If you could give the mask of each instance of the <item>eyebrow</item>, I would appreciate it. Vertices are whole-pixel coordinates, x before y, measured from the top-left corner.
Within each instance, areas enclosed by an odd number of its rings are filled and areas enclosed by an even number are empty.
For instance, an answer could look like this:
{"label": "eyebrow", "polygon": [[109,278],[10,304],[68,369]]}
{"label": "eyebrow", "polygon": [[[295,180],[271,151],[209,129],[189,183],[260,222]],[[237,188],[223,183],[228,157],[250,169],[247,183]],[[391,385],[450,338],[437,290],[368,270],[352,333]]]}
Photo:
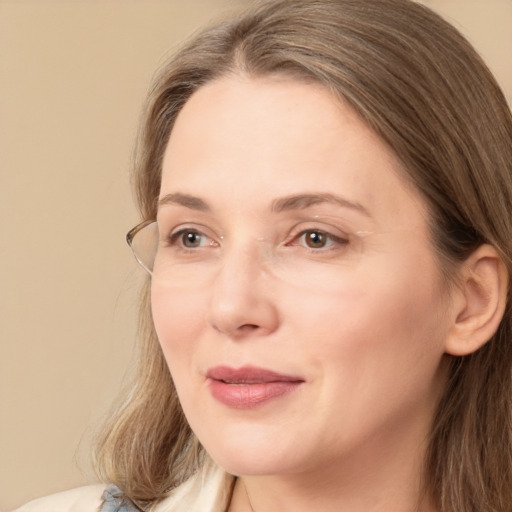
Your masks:
{"label": "eyebrow", "polygon": [[180,205],[190,209],[201,211],[210,211],[211,209],[209,205],[202,199],[191,195],[179,193],[169,193],[159,199],[158,203],[158,207],[169,205]]}
{"label": "eyebrow", "polygon": [[[271,211],[277,213],[286,211],[306,209],[319,204],[328,203],[355,210],[371,218],[371,216],[367,209],[358,202],[351,201],[341,196],[329,193],[307,193],[303,194],[292,195],[274,200],[271,205]],[[169,193],[162,197],[158,202],[158,207],[168,205],[179,205],[191,209],[204,212],[208,212],[212,210],[207,202],[198,197],[187,194],[179,193]]]}
{"label": "eyebrow", "polygon": [[288,196],[283,198],[277,199],[272,202],[272,212],[280,212],[294,210],[306,209],[312,206],[325,203],[333,204],[358,211],[371,218],[371,216],[367,209],[364,206],[357,202],[351,201],[341,196],[329,193],[315,193],[311,194],[301,194]]}

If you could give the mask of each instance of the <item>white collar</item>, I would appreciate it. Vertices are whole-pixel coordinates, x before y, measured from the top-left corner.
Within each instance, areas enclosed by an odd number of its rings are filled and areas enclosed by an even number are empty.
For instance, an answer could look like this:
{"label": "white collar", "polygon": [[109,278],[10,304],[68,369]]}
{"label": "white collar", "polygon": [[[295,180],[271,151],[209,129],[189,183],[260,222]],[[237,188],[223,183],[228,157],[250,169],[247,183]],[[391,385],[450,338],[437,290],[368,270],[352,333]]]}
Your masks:
{"label": "white collar", "polygon": [[195,474],[174,490],[170,496],[162,501],[152,510],[155,512],[182,512],[185,510],[188,512],[226,512],[230,502],[234,484],[235,477],[227,473],[213,462],[208,461]]}

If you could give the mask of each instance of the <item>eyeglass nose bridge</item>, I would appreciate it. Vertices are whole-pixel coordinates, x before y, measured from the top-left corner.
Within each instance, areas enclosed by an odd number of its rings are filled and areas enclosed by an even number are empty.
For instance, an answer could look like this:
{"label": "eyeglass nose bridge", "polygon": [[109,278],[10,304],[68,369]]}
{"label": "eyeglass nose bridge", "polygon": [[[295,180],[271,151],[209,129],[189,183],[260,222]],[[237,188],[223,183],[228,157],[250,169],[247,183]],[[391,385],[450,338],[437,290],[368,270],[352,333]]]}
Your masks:
{"label": "eyeglass nose bridge", "polygon": [[130,230],[126,236],[126,241],[132,251],[137,262],[152,276],[154,259],[158,242],[158,236],[153,236],[155,235],[154,231],[158,232],[157,222],[153,220],[148,220],[142,222]]}

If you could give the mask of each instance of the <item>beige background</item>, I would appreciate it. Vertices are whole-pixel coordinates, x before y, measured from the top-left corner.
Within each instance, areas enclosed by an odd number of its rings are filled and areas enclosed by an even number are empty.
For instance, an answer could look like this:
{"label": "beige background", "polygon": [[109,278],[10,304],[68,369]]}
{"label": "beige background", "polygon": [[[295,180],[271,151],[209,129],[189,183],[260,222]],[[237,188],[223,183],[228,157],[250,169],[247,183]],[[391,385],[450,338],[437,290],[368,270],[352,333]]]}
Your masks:
{"label": "beige background", "polygon": [[[116,393],[128,364],[134,335],[137,286],[141,275],[124,244],[124,233],[138,221],[131,203],[128,174],[129,160],[139,109],[152,73],[168,50],[202,23],[229,6],[235,8],[246,0],[0,0],[0,453],[0,510],[7,510],[31,498],[94,480],[88,459],[92,434]],[[512,102],[512,0],[425,0],[465,32],[487,60]]]}

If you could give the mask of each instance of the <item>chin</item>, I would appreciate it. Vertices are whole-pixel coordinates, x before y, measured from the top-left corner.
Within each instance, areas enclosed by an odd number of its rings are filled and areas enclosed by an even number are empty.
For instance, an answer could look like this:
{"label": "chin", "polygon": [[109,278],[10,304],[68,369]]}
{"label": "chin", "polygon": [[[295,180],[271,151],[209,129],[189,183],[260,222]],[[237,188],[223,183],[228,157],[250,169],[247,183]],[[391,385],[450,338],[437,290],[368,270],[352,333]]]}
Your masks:
{"label": "chin", "polygon": [[232,457],[226,454],[223,454],[217,457],[212,457],[215,462],[228,473],[237,476],[257,476],[272,475],[288,473],[290,469],[288,465],[284,465],[282,460],[276,460],[271,454],[263,455],[259,454],[259,459],[249,455],[246,456],[239,452]]}
{"label": "chin", "polygon": [[253,435],[250,439],[247,435],[242,438],[235,439],[233,437],[218,439],[214,442],[210,440],[203,445],[210,456],[219,466],[229,473],[236,476],[249,475],[266,475],[286,473],[297,468],[298,463],[297,456],[297,446],[287,447],[283,445],[283,440],[278,437],[271,439]]}

